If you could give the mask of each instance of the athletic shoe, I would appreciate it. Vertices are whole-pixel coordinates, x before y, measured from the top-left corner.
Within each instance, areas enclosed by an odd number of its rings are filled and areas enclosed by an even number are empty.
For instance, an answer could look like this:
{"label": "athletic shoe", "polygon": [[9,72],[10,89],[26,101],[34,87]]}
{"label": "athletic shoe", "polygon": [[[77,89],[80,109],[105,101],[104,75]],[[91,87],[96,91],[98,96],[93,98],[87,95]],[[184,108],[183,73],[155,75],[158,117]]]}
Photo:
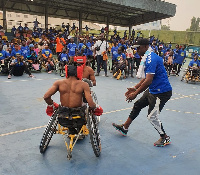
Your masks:
{"label": "athletic shoe", "polygon": [[59,75],[62,77],[64,77],[64,74]]}
{"label": "athletic shoe", "polygon": [[8,79],[11,79],[11,75],[8,75]]}
{"label": "athletic shoe", "polygon": [[96,73],[95,76],[99,76],[99,73]]}
{"label": "athletic shoe", "polygon": [[154,143],[154,146],[161,147],[163,147],[171,143],[170,138],[169,136],[165,137],[162,137],[157,141]]}
{"label": "athletic shoe", "polygon": [[53,71],[49,71],[48,74],[51,74],[52,72]]}
{"label": "athletic shoe", "polygon": [[123,125],[118,125],[114,123],[112,123],[113,127],[120,132],[120,134],[124,135],[122,136],[127,136],[128,129],[124,129]]}

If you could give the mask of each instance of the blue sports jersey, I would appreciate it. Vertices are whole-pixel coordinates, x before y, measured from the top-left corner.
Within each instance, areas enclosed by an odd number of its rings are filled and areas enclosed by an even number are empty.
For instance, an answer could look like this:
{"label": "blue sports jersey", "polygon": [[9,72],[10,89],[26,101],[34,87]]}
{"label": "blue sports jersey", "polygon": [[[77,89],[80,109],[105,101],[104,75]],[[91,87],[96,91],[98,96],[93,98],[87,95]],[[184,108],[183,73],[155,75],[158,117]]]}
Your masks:
{"label": "blue sports jersey", "polygon": [[141,58],[138,53],[137,51],[134,55],[135,58],[137,59],[141,59]]}
{"label": "blue sports jersey", "polygon": [[7,55],[6,51],[2,50],[1,52],[0,50],[0,60],[2,60],[6,58],[7,56]]}
{"label": "blue sports jersey", "polygon": [[92,47],[92,43],[89,42],[85,45],[88,47],[87,52],[87,57],[88,55],[91,56],[93,55]]}
{"label": "blue sports jersey", "polygon": [[145,74],[154,74],[154,76],[152,82],[149,87],[149,90],[151,94],[157,94],[167,92],[172,90],[172,88],[169,82],[166,70],[165,69],[163,62],[163,59],[159,56],[153,52],[151,52],[147,57],[145,65]]}
{"label": "blue sports jersey", "polygon": [[160,55],[163,59],[166,52],[163,48],[160,52]]}
{"label": "blue sports jersey", "polygon": [[184,59],[185,59],[186,55],[186,51],[182,50],[179,50],[178,53],[176,60],[176,63],[181,64],[182,64]]}
{"label": "blue sports jersey", "polygon": [[118,54],[120,53],[117,53],[114,58],[115,61],[119,62],[122,55],[123,60],[124,59],[126,59],[126,55],[124,53]]}
{"label": "blue sports jersey", "polygon": [[179,50],[177,49],[175,49],[173,50],[174,54],[174,58],[173,63],[176,63],[178,55]]}
{"label": "blue sports jersey", "polygon": [[69,50],[69,51],[68,55],[71,56],[75,56],[75,53],[77,46],[75,43],[69,43],[67,47]]}
{"label": "blue sports jersey", "polygon": [[27,53],[29,49],[29,47],[27,46],[21,46],[21,48],[20,48],[22,52],[23,57],[26,58],[27,57]]}
{"label": "blue sports jersey", "polygon": [[13,57],[16,57],[16,54],[20,54],[22,57],[22,51],[20,50],[16,51],[15,48],[11,53],[12,58]]}
{"label": "blue sports jersey", "polygon": [[115,58],[118,53],[118,48],[120,47],[116,46],[117,47],[113,46],[111,49],[112,56],[112,60],[115,60]]}
{"label": "blue sports jersey", "polygon": [[200,63],[197,59],[196,62],[194,59],[190,61],[189,66],[194,67],[192,66],[199,67],[200,67]]}
{"label": "blue sports jersey", "polygon": [[68,61],[68,55],[65,53],[61,53],[60,57],[60,61]]}
{"label": "blue sports jersey", "polygon": [[43,49],[42,51],[42,55],[43,53],[46,57],[50,57],[48,56],[53,53],[52,52],[50,49]]}

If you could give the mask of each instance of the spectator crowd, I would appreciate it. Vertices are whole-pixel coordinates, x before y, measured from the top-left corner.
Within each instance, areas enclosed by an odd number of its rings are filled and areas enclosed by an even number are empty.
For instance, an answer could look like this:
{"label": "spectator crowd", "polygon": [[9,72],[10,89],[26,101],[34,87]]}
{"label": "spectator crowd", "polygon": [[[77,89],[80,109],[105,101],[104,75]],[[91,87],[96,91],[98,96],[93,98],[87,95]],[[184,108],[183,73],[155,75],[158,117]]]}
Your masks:
{"label": "spectator crowd", "polygon": [[[94,71],[96,71],[96,76],[99,76],[103,68],[106,78],[108,75],[107,67],[113,73],[114,77],[118,79],[123,75],[123,78],[131,77],[134,78],[133,73],[138,71],[141,59],[137,52],[137,48],[134,48],[134,44],[137,39],[141,38],[142,34],[139,30],[135,37],[135,32],[133,28],[131,36],[127,36],[126,31],[124,32],[124,36],[121,38],[115,28],[114,33],[110,38],[107,37],[108,32],[106,28],[102,28],[99,35],[95,36],[94,33],[90,35],[88,26],[85,27],[85,34],[79,34],[78,29],[75,25],[75,23],[70,27],[69,22],[66,26],[62,22],[61,29],[57,30],[51,27],[49,29],[43,30],[36,25],[34,27],[31,31],[26,24],[23,28],[20,23],[18,28],[13,27],[11,31],[13,35],[13,39],[9,41],[4,38],[3,40],[0,35],[0,52],[1,74],[7,74],[9,80],[13,75],[20,76],[25,72],[32,78],[31,70],[40,71],[43,69],[50,74],[54,71],[59,71],[61,76],[63,77],[65,72],[64,70],[64,66],[73,62],[75,56],[87,56],[87,65],[91,66]],[[169,76],[172,74],[179,76],[181,68],[184,63],[186,56],[185,45],[180,46],[177,44],[173,49],[171,43],[167,44],[152,36],[149,39],[149,45],[153,50],[157,54],[162,58],[167,72]],[[198,59],[199,57],[198,53],[194,53],[192,61],[190,64],[190,70],[195,66],[199,69],[200,64]],[[109,57],[113,60],[109,62]],[[196,65],[191,66],[192,63]]]}

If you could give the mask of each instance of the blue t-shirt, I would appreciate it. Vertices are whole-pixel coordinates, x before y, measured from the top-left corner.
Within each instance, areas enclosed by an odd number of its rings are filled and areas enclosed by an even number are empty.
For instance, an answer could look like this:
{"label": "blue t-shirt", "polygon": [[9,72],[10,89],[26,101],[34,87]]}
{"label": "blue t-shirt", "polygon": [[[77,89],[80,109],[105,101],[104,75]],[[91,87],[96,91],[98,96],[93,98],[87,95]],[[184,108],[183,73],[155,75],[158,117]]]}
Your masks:
{"label": "blue t-shirt", "polygon": [[21,46],[21,49],[23,57],[26,58],[27,57],[27,53],[29,49],[29,47],[27,46]]}
{"label": "blue t-shirt", "polygon": [[19,26],[18,29],[20,32],[23,31],[23,27],[21,26]]}
{"label": "blue t-shirt", "polygon": [[175,49],[173,50],[174,54],[174,58],[173,63],[176,63],[179,51],[177,50],[179,49]]}
{"label": "blue t-shirt", "polygon": [[120,47],[116,46],[117,47],[113,46],[111,49],[112,56],[112,60],[115,60],[115,58],[118,53],[118,48]]}
{"label": "blue t-shirt", "polygon": [[153,52],[151,52],[147,57],[145,65],[145,74],[154,74],[154,76],[152,82],[149,87],[149,90],[151,94],[158,94],[170,91],[172,90],[172,88],[169,82],[166,70],[165,69],[163,62],[163,59],[159,56]]}
{"label": "blue t-shirt", "polygon": [[[27,55],[27,59],[29,60],[33,60],[37,59],[37,55],[35,51],[33,50],[28,50]],[[31,54],[35,53],[34,54],[34,55]]]}
{"label": "blue t-shirt", "polygon": [[119,54],[118,52],[114,57],[114,60],[118,62],[120,61],[121,55],[123,59],[126,59],[126,55],[123,53]]}
{"label": "blue t-shirt", "polygon": [[75,53],[77,46],[75,43],[69,43],[67,47],[69,50],[69,51],[68,55],[71,56],[75,56]]}
{"label": "blue t-shirt", "polygon": [[22,56],[23,55],[21,50],[16,51],[15,48],[11,53],[12,58],[13,56],[16,57],[16,54],[20,54]]}
{"label": "blue t-shirt", "polygon": [[7,55],[6,51],[2,50],[1,52],[0,50],[0,60],[2,60],[6,58],[7,56]]}
{"label": "blue t-shirt", "polygon": [[127,48],[127,47],[124,43],[123,45],[120,43],[119,42],[118,47],[124,47],[125,51]]}
{"label": "blue t-shirt", "polygon": [[178,53],[176,60],[177,65],[178,64],[182,64],[184,59],[185,59],[186,55],[186,51],[182,50],[179,50]]}
{"label": "blue t-shirt", "polygon": [[92,46],[93,43],[88,42],[86,45],[88,47],[87,52],[87,57],[88,55],[92,56],[93,55]]}
{"label": "blue t-shirt", "polygon": [[198,60],[194,61],[194,59],[190,61],[189,66],[194,67],[192,66],[199,67],[200,67],[200,62]]}
{"label": "blue t-shirt", "polygon": [[137,51],[134,55],[135,58],[137,59],[141,59],[141,58],[138,53]]}
{"label": "blue t-shirt", "polygon": [[164,56],[166,52],[163,48],[160,52],[160,55],[159,56],[163,58],[164,58]]}
{"label": "blue t-shirt", "polygon": [[79,52],[84,44],[83,43],[79,43],[78,48]]}
{"label": "blue t-shirt", "polygon": [[48,56],[53,53],[52,52],[50,49],[43,49],[42,51],[42,55],[43,53],[46,57],[50,57]]}
{"label": "blue t-shirt", "polygon": [[60,61],[68,61],[68,55],[65,53],[61,53],[60,57]]}

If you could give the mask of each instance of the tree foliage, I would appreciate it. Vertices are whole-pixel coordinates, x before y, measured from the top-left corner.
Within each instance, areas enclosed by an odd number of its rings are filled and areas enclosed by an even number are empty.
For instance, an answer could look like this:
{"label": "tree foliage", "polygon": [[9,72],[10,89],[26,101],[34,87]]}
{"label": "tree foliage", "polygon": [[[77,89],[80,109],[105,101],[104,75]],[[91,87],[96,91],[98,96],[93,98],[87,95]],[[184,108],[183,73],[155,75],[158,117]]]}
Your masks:
{"label": "tree foliage", "polygon": [[193,17],[191,20],[190,32],[191,31],[199,31],[200,29],[199,25],[200,23],[200,18],[198,17],[199,18]]}
{"label": "tree foliage", "polygon": [[161,30],[170,30],[170,26],[165,25],[161,25]]}

